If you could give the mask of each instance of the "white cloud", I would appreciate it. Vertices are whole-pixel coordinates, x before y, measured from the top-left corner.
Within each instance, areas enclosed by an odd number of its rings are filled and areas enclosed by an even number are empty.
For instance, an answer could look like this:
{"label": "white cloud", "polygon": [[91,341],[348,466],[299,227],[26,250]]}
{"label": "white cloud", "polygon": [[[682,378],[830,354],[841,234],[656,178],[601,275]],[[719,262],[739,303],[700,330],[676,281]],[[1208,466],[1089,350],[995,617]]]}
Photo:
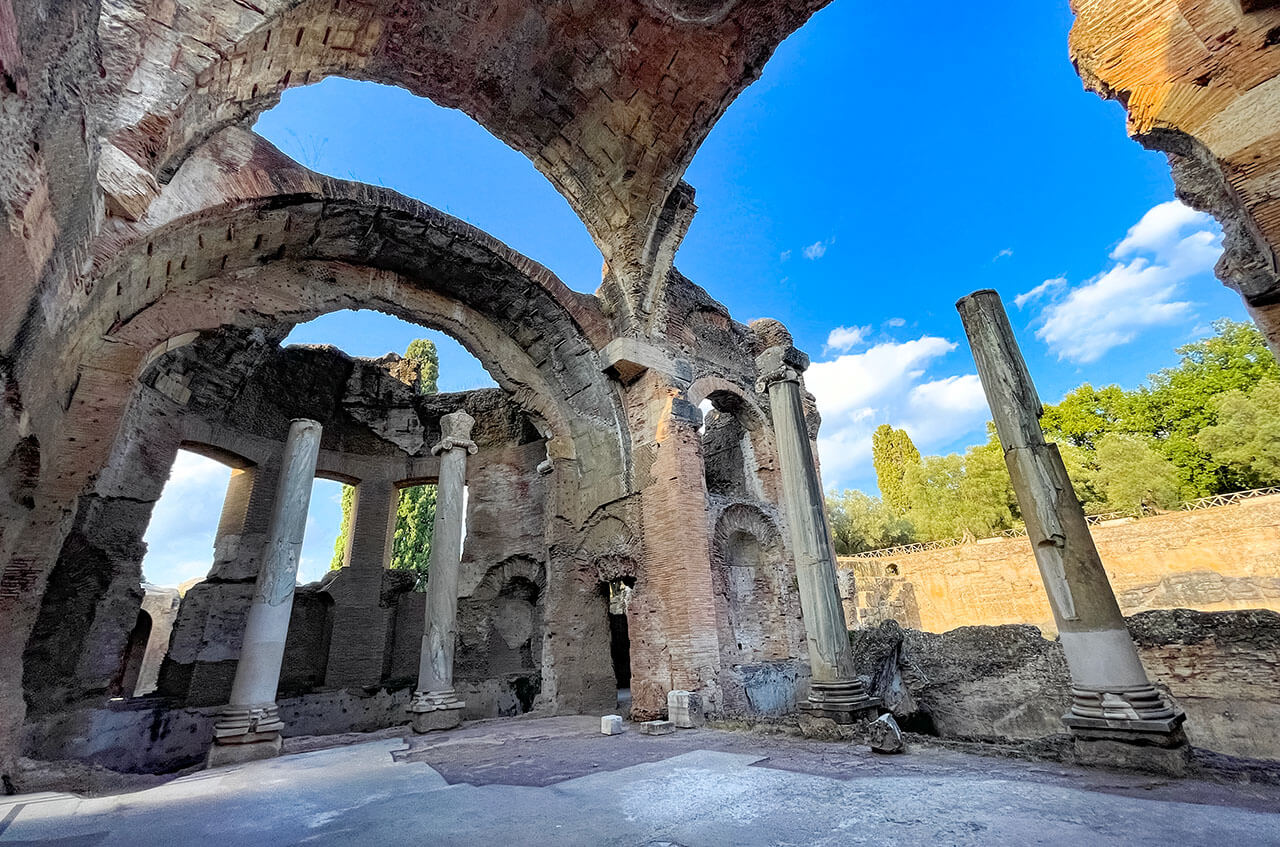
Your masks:
{"label": "white cloud", "polygon": [[1114,259],[1122,259],[1135,253],[1150,252],[1159,253],[1179,241],[1182,233],[1193,226],[1199,230],[1213,230],[1217,225],[1209,214],[1193,210],[1176,199],[1158,205],[1149,210],[1138,223],[1131,227],[1126,236],[1117,246],[1110,256]]}
{"label": "white cloud", "polygon": [[811,260],[815,260],[824,256],[828,248],[827,243],[819,241],[804,248],[802,252],[805,258]]}
{"label": "white cloud", "polygon": [[[1131,341],[1148,328],[1194,318],[1192,302],[1180,298],[1185,282],[1193,277],[1211,272],[1222,250],[1220,233],[1210,217],[1174,201],[1154,207],[1133,227],[1112,253],[1113,266],[1076,288],[1058,294],[1041,312],[1042,324],[1035,334],[1060,358],[1083,364],[1096,361],[1110,350]],[[1019,305],[1027,301],[1020,295],[1014,302]]]}
{"label": "white cloud", "polygon": [[[206,576],[213,562],[213,545],[231,473],[231,468],[216,461],[184,450],[178,453],[161,497],[156,503],[144,539],[148,548],[143,564],[145,578],[154,584],[173,586],[192,578]],[[317,479],[314,484],[298,578],[307,582],[319,579],[327,569],[341,518],[341,483]]]}
{"label": "white cloud", "polygon": [[995,262],[1004,258],[1008,258],[1014,256],[1014,251],[1010,248],[1006,248],[1001,250],[993,257],[992,261]]}
{"label": "white cloud", "polygon": [[906,319],[899,317],[889,318],[885,323],[885,326],[893,328],[901,327],[906,324]]}
{"label": "white cloud", "polygon": [[907,399],[909,411],[903,418],[900,425],[905,428],[917,444],[947,443],[969,430],[979,428],[990,417],[988,405],[977,373],[945,377],[920,384],[912,389]]}
{"label": "white cloud", "polygon": [[964,435],[966,428],[978,427],[986,420],[985,403],[978,405],[982,395],[975,375],[945,376],[925,381],[927,370],[958,346],[954,341],[934,336],[922,336],[913,340],[881,342],[860,353],[840,355],[833,360],[814,363],[805,374],[806,386],[815,396],[824,421],[818,442],[825,485],[842,487],[854,479],[861,481],[871,477],[871,434],[880,423],[906,428],[922,451],[942,446]]}
{"label": "white cloud", "polygon": [[780,257],[780,261],[784,262],[789,260],[793,252],[789,249],[781,252]]}
{"label": "white cloud", "polygon": [[871,329],[871,326],[856,327],[841,327],[834,328],[829,334],[825,345],[827,350],[845,352],[862,343]]}
{"label": "white cloud", "polygon": [[1015,305],[1020,309],[1029,301],[1036,299],[1048,293],[1051,289],[1066,285],[1068,281],[1065,277],[1061,277],[1047,280],[1030,290],[1019,294],[1015,296],[1014,301]]}

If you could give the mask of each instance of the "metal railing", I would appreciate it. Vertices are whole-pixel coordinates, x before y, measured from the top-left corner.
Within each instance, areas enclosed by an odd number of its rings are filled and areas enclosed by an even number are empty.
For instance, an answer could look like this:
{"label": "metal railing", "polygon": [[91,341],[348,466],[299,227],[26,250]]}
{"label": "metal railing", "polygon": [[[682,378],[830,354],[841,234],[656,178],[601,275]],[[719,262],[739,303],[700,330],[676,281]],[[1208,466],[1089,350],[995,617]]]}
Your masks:
{"label": "metal railing", "polygon": [[[1087,515],[1085,520],[1089,526],[1097,526],[1112,520],[1127,519],[1137,520],[1147,514],[1164,514],[1180,511],[1190,511],[1238,504],[1243,501],[1264,497],[1280,495],[1280,487],[1264,488],[1218,495],[1182,502],[1176,509],[1151,511],[1141,514],[1136,511],[1116,511]],[[878,559],[934,550],[953,548],[982,540],[1019,538],[1028,535],[1024,525],[1004,530],[994,535],[978,539],[970,536],[907,544],[838,557],[849,559]]]}

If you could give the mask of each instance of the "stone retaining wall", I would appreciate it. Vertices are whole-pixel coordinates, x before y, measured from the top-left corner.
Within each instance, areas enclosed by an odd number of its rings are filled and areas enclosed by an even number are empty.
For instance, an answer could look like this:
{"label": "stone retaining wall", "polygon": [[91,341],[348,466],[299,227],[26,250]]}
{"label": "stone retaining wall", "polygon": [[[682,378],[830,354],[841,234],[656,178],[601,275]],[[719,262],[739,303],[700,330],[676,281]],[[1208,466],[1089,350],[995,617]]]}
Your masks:
{"label": "stone retaining wall", "polygon": [[[1117,521],[1094,527],[1092,533],[1124,614],[1129,615],[1153,609],[1186,608],[1207,611],[1260,608],[1280,611],[1280,496],[1269,496],[1221,507]],[[841,593],[850,625],[874,626],[886,620],[897,620],[905,626],[930,632],[942,632],[963,626],[1033,623],[1049,636],[1057,632],[1029,542],[1025,537],[1013,539],[987,539],[957,547],[882,558],[840,557],[839,568]],[[850,576],[857,591],[850,592]]]}

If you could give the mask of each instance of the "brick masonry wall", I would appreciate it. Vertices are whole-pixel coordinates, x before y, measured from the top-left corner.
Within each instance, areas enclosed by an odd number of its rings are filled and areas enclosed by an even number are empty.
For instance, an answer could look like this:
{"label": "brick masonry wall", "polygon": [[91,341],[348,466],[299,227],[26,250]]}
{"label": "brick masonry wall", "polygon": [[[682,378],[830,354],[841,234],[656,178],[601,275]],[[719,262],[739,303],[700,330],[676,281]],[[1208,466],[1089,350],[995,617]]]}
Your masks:
{"label": "brick masonry wall", "polygon": [[[1185,608],[1206,611],[1265,609],[1280,611],[1280,496],[1270,496],[1221,507],[1114,522],[1093,528],[1093,535],[1123,612],[1128,615],[1152,609]],[[869,627],[892,618],[911,628],[940,633],[962,626],[1031,623],[1050,636],[1057,633],[1028,539],[987,539],[958,547],[877,559],[839,558],[840,588],[850,626]]]}

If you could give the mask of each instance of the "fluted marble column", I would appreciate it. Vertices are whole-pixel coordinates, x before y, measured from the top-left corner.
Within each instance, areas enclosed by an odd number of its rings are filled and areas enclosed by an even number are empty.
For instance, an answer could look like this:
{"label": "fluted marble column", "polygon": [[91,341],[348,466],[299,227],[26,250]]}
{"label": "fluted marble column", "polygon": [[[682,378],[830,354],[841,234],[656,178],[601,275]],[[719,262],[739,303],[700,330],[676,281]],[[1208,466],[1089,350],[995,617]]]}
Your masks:
{"label": "fluted marble column", "polygon": [[223,709],[214,729],[214,743],[207,758],[209,767],[277,755],[281,747],[283,724],[279,718],[275,700],[290,619],[297,571],[321,437],[321,425],[315,421],[297,418],[291,424],[285,446],[267,541],[247,621],[229,704]]}
{"label": "fluted marble column", "polygon": [[758,390],[768,392],[782,480],[785,513],[789,529],[809,653],[812,677],[808,702],[800,708],[844,724],[879,707],[854,672],[847,627],[838,589],[834,550],[824,512],[824,501],[808,434],[800,390],[800,374],[808,365],[808,356],[790,345],[770,347],[757,357]]}
{"label": "fluted marble column", "polygon": [[457,598],[461,553],[467,455],[476,453],[477,447],[470,435],[475,420],[463,410],[441,417],[442,441],[431,449],[441,458],[437,490],[437,502],[429,561],[425,626],[422,642],[418,687],[408,708],[414,732],[422,733],[454,727],[460,723],[464,704],[455,694],[452,680],[457,624]]}
{"label": "fluted marble column", "polygon": [[1072,706],[1062,720],[1079,736],[1138,741],[1166,746],[1182,744],[1180,726],[1185,717],[1152,685],[1140,661],[1056,445],[1046,442],[1038,420],[1044,412],[997,292],[984,289],[957,302],[984,389],[1059,632],[1072,681]]}

